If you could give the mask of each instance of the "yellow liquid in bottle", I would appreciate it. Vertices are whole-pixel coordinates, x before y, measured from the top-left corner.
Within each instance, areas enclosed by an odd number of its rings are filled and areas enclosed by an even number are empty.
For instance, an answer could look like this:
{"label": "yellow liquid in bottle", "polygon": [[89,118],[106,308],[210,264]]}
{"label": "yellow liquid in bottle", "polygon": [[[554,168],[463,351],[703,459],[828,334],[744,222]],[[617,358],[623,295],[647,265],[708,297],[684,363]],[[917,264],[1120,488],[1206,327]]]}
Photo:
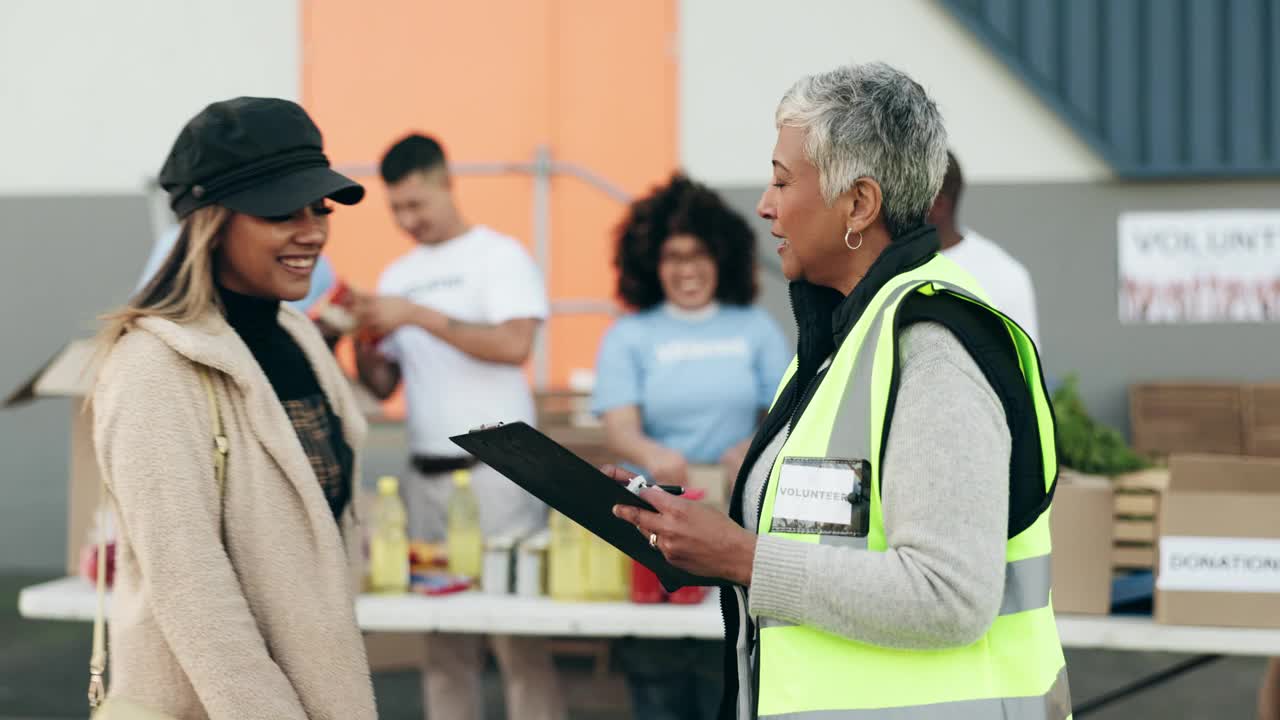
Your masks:
{"label": "yellow liquid in bottle", "polygon": [[407,519],[405,508],[398,494],[398,480],[393,477],[384,477],[378,481],[378,496],[375,507],[373,532],[370,538],[370,588],[374,593],[403,594],[409,590],[409,546],[406,529]]}
{"label": "yellow liquid in bottle", "polygon": [[454,488],[449,502],[447,535],[448,565],[451,574],[475,580],[479,578],[482,570],[484,542],[480,525],[478,505],[470,484],[470,471],[460,470],[453,474]]}
{"label": "yellow liquid in bottle", "polygon": [[587,532],[570,519],[560,513],[552,511],[549,518],[550,534],[550,544],[548,550],[548,592],[553,599],[569,601],[583,600],[587,598],[587,559],[586,554]]}
{"label": "yellow liquid in bottle", "polygon": [[626,555],[595,535],[583,530],[587,541],[587,576],[589,580],[588,597],[593,600],[604,601],[624,601],[630,596],[630,569],[629,560]]}

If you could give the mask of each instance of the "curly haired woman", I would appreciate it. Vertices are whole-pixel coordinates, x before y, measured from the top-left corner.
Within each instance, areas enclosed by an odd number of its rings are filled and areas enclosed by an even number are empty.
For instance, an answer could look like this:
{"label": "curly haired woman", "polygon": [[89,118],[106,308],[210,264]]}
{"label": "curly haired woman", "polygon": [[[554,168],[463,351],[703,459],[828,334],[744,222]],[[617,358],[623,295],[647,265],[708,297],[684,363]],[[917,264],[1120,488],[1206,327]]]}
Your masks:
{"label": "curly haired woman", "polygon": [[[619,272],[618,295],[635,312],[620,319],[605,337],[598,359],[594,411],[603,417],[610,449],[630,466],[663,483],[684,484],[688,465],[722,464],[731,478],[736,474],[757,423],[790,359],[790,349],[780,330],[764,310],[751,305],[756,295],[754,236],[745,219],[708,188],[677,174],[666,184],[633,204],[619,231],[615,263]],[[628,674],[636,716],[652,720],[714,718],[719,693],[720,643],[688,641],[635,641],[619,645],[620,658]]]}

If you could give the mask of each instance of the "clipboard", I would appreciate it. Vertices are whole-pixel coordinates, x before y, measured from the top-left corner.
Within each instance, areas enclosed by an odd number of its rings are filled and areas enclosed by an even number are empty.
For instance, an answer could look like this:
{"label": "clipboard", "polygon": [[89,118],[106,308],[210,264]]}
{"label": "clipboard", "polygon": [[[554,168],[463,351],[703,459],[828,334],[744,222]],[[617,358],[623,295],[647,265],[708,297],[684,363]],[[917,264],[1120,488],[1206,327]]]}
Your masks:
{"label": "clipboard", "polygon": [[723,586],[724,581],[696,576],[673,566],[630,524],[614,516],[611,509],[614,505],[625,504],[653,511],[653,507],[589,463],[523,421],[483,428],[450,438],[455,444],[538,498],[654,572],[669,593],[685,586]]}

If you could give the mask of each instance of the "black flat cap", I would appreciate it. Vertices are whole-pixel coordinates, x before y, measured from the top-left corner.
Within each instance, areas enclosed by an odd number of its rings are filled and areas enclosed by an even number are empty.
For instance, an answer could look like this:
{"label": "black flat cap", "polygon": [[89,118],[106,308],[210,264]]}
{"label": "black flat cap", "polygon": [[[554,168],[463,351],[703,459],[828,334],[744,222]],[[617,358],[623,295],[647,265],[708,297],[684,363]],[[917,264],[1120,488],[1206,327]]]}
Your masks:
{"label": "black flat cap", "polygon": [[273,98],[242,97],[211,104],[188,122],[178,136],[160,172],[159,183],[169,194],[170,206],[180,219],[201,207],[217,204],[238,212],[261,217],[285,216],[326,197],[350,206],[362,200],[365,192],[362,185],[332,170],[323,150],[321,133],[305,111],[294,102]]}

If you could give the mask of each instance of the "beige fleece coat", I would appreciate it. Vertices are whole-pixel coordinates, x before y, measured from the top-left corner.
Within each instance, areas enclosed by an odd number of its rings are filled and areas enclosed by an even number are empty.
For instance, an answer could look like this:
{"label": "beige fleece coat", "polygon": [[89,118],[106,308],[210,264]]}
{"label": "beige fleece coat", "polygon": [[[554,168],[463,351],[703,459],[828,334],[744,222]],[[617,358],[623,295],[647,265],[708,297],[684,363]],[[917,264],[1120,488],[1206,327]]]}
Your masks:
{"label": "beige fleece coat", "polygon": [[[354,511],[350,506],[338,526],[286,413],[257,362],[220,313],[212,312],[189,326],[149,317],[120,339],[103,362],[93,400],[97,457],[121,523],[116,578],[109,627],[110,693],[183,719],[350,720],[376,717],[368,665],[353,609],[360,543]],[[348,384],[317,331],[303,315],[285,305],[279,319],[305,352],[353,450],[361,448],[367,427]],[[211,367],[230,447],[224,495],[220,498],[215,482],[211,419],[195,364]]]}

